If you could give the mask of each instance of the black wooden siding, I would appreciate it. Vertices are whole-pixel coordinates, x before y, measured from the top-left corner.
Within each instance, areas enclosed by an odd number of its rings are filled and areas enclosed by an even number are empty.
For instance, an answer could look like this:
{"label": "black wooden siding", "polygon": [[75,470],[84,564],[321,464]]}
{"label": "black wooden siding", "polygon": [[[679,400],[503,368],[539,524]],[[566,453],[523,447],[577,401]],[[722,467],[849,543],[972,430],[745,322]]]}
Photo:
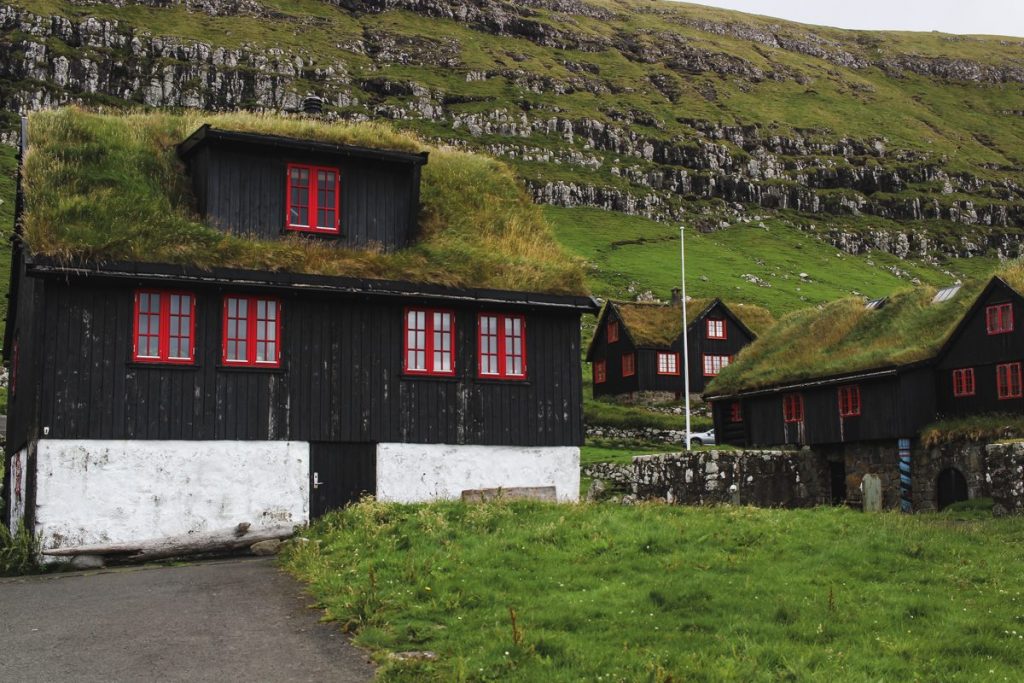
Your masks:
{"label": "black wooden siding", "polygon": [[[1024,362],[1024,306],[1019,296],[1000,282],[986,292],[940,358],[935,371],[934,386],[940,413],[947,417],[986,412],[1005,412],[1019,414],[1024,411],[1024,399],[999,400],[997,391],[996,366],[1001,363]],[[1014,328],[1012,332],[993,335],[987,333],[986,306],[1010,302],[1013,307]],[[975,395],[968,397],[954,397],[952,370],[967,367],[974,368],[975,384]]]}
{"label": "black wooden siding", "polygon": [[[189,161],[197,209],[212,224],[230,232],[250,234],[266,239],[275,239],[285,234],[287,171],[288,163],[304,163],[339,167],[340,172],[340,234],[337,241],[346,245],[360,247],[378,243],[388,250],[405,247],[415,238],[418,215],[420,167],[415,164],[256,148],[232,143],[219,143],[205,146],[194,153]],[[334,236],[321,234],[310,238],[334,240]]]}
{"label": "black wooden siding", "polygon": [[[671,351],[682,355],[682,342],[680,336],[669,348],[636,347],[629,338],[628,329],[612,308],[605,317],[593,348],[592,360],[607,360],[608,381],[602,384],[594,384],[594,396],[613,395],[641,391],[661,391],[682,394],[684,390],[684,380],[681,369],[679,375],[662,375],[657,372],[658,351]],[[737,323],[736,319],[726,307],[719,303],[688,325],[688,343],[691,393],[700,393],[713,378],[703,376],[703,354],[734,356],[754,340]],[[727,339],[706,339],[706,318],[726,320]],[[636,376],[623,378],[621,374],[621,355],[632,352],[636,354]],[[613,320],[620,321],[620,340],[609,345],[606,340],[608,323]]]}
{"label": "black wooden siding", "polygon": [[282,366],[279,370],[220,368],[222,295],[228,290],[213,288],[196,291],[196,366],[177,366],[131,363],[133,289],[113,286],[66,285],[48,280],[43,348],[41,416],[51,438],[293,440],[329,442],[398,442],[543,446],[581,445],[583,439],[578,312],[528,312],[526,318],[528,378],[525,382],[476,379],[476,308],[456,308],[456,378],[402,378],[403,307],[417,301],[383,301],[282,293]]}
{"label": "black wooden siding", "polygon": [[[824,385],[793,392],[802,394],[804,403],[804,419],[802,423],[785,423],[783,416],[783,397],[786,392],[744,397],[740,399],[744,418],[741,429],[729,422],[729,411],[733,400],[726,399],[714,401],[713,418],[723,442],[741,446],[767,447],[788,444],[811,445],[908,438],[916,436],[923,427],[934,419],[936,403],[932,385],[932,369],[925,366],[883,378]],[[839,412],[838,390],[841,386],[860,386],[861,412],[860,416],[842,417]]]}

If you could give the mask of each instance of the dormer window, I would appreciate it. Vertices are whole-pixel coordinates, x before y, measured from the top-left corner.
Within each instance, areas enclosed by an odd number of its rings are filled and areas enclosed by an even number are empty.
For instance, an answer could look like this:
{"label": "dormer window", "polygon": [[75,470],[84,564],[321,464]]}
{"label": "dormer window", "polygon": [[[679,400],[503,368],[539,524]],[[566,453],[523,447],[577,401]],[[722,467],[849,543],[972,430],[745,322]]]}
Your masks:
{"label": "dormer window", "polygon": [[287,179],[287,208],[286,229],[292,231],[332,234],[339,234],[339,192],[340,174],[337,168],[331,167],[297,164],[289,164]]}

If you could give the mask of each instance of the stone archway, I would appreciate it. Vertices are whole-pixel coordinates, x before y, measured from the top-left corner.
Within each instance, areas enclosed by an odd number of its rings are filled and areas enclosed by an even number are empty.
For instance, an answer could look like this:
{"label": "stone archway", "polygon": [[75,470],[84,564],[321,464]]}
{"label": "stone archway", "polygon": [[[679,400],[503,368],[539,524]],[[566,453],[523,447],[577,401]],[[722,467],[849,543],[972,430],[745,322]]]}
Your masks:
{"label": "stone archway", "polygon": [[942,470],[937,477],[936,488],[936,504],[939,511],[956,502],[968,500],[968,488],[966,478],[960,470],[954,467],[949,467]]}

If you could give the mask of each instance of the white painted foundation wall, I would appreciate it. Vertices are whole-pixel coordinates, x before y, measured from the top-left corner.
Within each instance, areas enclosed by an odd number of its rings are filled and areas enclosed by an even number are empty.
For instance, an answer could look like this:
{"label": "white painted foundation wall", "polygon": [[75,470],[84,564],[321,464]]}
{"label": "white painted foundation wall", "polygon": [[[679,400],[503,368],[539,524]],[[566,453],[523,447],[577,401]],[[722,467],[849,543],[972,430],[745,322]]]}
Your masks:
{"label": "white painted foundation wall", "polygon": [[377,500],[398,502],[419,502],[460,498],[462,491],[467,489],[555,486],[557,499],[564,502],[578,501],[580,484],[579,453],[578,447],[533,447],[382,443],[377,446]]}
{"label": "white painted foundation wall", "polygon": [[12,457],[10,470],[7,474],[8,482],[2,494],[9,497],[9,503],[10,518],[8,522],[8,527],[11,534],[15,534],[20,523],[25,517],[25,497],[27,478],[27,467],[28,449],[24,448],[15,453]]}
{"label": "white painted foundation wall", "polygon": [[262,441],[200,441],[44,440],[37,441],[35,529],[43,549],[147,540],[229,528],[247,521],[253,530],[309,522],[309,443],[302,442]]}

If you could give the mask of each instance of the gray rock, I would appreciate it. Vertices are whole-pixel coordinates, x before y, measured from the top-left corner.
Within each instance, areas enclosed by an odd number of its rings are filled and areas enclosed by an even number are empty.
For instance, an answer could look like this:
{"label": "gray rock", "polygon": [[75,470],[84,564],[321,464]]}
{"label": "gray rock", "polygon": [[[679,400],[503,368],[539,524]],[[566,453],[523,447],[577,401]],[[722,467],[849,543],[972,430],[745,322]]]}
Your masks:
{"label": "gray rock", "polygon": [[268,556],[277,554],[282,544],[280,540],[274,539],[267,540],[258,542],[250,546],[250,551],[253,555],[262,556]]}

